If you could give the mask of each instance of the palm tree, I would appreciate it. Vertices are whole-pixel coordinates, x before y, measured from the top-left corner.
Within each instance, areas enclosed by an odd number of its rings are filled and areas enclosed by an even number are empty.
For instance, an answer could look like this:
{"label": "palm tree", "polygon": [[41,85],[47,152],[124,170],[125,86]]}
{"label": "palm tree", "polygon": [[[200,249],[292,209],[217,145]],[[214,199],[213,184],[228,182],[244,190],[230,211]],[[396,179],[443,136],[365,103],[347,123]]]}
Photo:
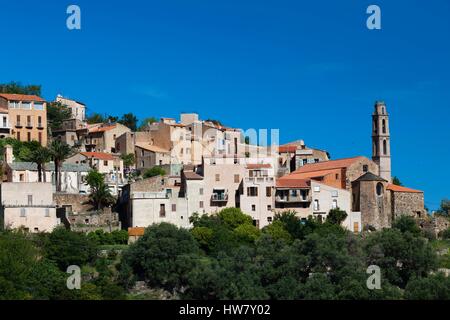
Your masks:
{"label": "palm tree", "polygon": [[111,193],[110,189],[104,181],[104,175],[100,173],[96,170],[91,170],[88,174],[86,178],[86,182],[90,187],[91,191],[90,198],[94,205],[97,210],[101,209],[105,206],[109,206],[115,203],[115,199]]}
{"label": "palm tree", "polygon": [[[49,149],[45,147],[38,147],[38,148],[32,151],[28,161],[30,161],[37,164],[38,174],[38,181],[41,182],[46,182],[45,166],[47,162],[49,162],[51,158],[51,154]],[[43,180],[42,178],[43,175]]]}
{"label": "palm tree", "polygon": [[56,187],[56,191],[61,191],[61,171],[62,163],[70,156],[72,152],[71,147],[67,144],[59,140],[53,140],[50,146],[50,150],[51,156],[54,162],[55,167]]}

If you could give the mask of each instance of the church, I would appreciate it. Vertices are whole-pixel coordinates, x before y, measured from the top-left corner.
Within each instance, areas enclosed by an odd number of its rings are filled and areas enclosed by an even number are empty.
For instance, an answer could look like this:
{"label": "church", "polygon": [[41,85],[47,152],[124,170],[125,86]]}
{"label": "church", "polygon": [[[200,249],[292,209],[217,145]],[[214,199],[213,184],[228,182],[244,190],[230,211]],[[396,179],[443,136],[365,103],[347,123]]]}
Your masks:
{"label": "church", "polygon": [[291,178],[316,180],[333,187],[348,190],[351,194],[351,211],[361,213],[361,222],[363,229],[377,230],[391,226],[393,221],[401,215],[407,215],[416,218],[422,218],[426,216],[426,211],[424,207],[424,195],[422,191],[399,186],[393,184],[391,174],[391,158],[389,116],[385,103],[381,101],[376,101],[372,118],[372,160],[363,156],[312,163],[301,167],[289,175]]}

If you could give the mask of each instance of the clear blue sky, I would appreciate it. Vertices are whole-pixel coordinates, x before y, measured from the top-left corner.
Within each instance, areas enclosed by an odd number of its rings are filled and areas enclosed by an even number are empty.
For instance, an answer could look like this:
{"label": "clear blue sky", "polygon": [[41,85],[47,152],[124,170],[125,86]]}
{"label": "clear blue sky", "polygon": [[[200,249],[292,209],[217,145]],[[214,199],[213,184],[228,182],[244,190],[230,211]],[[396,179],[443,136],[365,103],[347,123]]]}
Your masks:
{"label": "clear blue sky", "polygon": [[[177,116],[182,110],[199,112],[202,118],[215,118],[227,125],[244,128],[280,128],[281,143],[302,138],[310,146],[328,150],[334,158],[362,155],[371,156],[371,116],[374,100],[381,99],[386,101],[391,117],[391,140],[393,174],[398,176],[406,186],[425,190],[426,204],[431,209],[437,208],[441,198],[450,197],[450,89],[450,2],[446,0],[424,1],[366,1],[362,0],[294,1],[205,0],[115,1],[0,1],[0,82],[19,81],[25,84],[42,84],[44,97],[49,100],[59,93],[85,102],[91,111],[116,114],[132,111],[141,118],[148,116]],[[69,4],[79,4],[82,12],[82,30],[70,32],[66,27],[66,9]],[[380,5],[382,12],[382,30],[369,31],[366,27],[366,7],[371,4]]]}

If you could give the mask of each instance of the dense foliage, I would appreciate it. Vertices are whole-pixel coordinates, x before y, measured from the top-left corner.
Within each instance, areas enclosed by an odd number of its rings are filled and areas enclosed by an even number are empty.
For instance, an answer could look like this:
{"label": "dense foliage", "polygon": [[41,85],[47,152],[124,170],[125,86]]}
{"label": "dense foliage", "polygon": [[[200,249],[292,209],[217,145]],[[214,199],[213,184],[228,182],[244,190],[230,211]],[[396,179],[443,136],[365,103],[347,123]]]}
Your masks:
{"label": "dense foliage", "polygon": [[[411,218],[403,217],[395,221],[392,228],[357,235],[343,229],[338,223],[345,214],[337,209],[329,220],[322,223],[312,219],[302,222],[290,211],[276,215],[273,223],[260,230],[252,225],[252,219],[236,208],[226,208],[213,215],[194,215],[191,220],[193,228],[188,230],[166,223],[151,225],[138,241],[124,249],[127,238],[127,231],[104,232],[100,230],[86,234],[72,232],[59,227],[49,234],[30,235],[19,232],[0,232],[0,299],[116,299],[135,298],[135,285],[138,281],[154,292],[148,296],[158,298],[157,292],[165,292],[165,297],[194,299],[450,299],[450,280],[436,270],[442,263],[435,253],[442,249],[443,242],[428,242]],[[81,266],[82,282],[81,290],[68,290],[66,286],[67,268],[71,265]],[[381,271],[381,288],[370,290],[367,286],[367,268],[371,265],[379,266]],[[121,245],[121,251],[105,250],[106,245]]]}

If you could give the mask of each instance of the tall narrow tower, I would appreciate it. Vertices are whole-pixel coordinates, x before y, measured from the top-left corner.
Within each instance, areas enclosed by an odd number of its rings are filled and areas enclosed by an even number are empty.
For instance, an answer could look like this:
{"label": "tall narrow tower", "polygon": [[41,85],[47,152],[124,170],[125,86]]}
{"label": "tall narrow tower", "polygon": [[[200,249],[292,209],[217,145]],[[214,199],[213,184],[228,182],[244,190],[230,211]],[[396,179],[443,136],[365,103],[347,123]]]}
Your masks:
{"label": "tall narrow tower", "polygon": [[387,112],[385,103],[382,101],[377,101],[375,104],[375,108],[374,112],[372,116],[372,142],[373,154],[372,158],[374,162],[378,164],[379,168],[379,176],[380,176],[391,183],[391,167],[390,144],[389,117]]}

